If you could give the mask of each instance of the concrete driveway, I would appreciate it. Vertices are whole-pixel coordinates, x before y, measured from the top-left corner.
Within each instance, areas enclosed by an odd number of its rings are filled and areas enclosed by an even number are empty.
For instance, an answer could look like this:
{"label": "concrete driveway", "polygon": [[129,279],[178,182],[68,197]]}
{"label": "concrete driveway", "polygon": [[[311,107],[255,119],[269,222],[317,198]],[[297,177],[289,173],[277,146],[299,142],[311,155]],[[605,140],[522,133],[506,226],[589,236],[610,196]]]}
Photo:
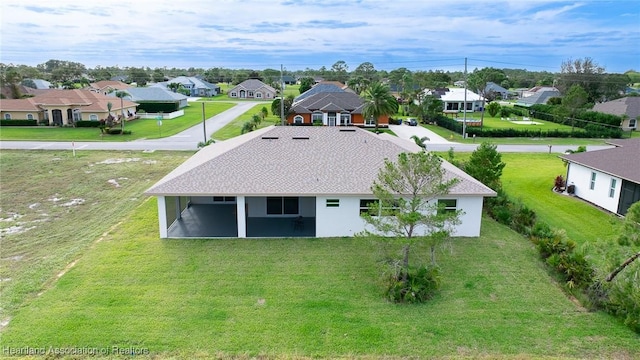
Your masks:
{"label": "concrete driveway", "polygon": [[405,124],[401,125],[389,125],[389,129],[393,131],[398,137],[412,141],[411,137],[415,135],[421,138],[426,137],[430,140],[425,141],[425,144],[453,144],[453,143],[431,131],[421,126],[411,126]]}

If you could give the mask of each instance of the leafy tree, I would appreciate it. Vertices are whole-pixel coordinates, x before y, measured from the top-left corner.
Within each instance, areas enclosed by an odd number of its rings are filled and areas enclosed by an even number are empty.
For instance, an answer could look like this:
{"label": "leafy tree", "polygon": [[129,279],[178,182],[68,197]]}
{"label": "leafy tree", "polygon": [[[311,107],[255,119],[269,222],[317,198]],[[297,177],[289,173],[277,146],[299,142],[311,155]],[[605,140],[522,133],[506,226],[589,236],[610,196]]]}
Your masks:
{"label": "leafy tree", "polygon": [[356,77],[351,77],[347,82],[348,87],[352,89],[356,94],[361,94],[367,87],[370,83],[370,80],[362,76],[354,76]]}
{"label": "leafy tree", "polygon": [[561,93],[566,94],[575,84],[580,86],[587,92],[587,102],[593,103],[618,97],[618,94],[624,90],[630,81],[629,76],[622,74],[606,74],[605,68],[596,63],[590,56],[583,59],[569,59],[561,63],[561,71],[558,77],[557,86]]}
{"label": "leafy tree", "polygon": [[[281,99],[277,98],[272,102],[271,109],[272,114],[277,116],[281,119],[281,107],[280,103]],[[290,110],[293,103],[294,98],[293,95],[288,95],[284,100],[284,115],[288,114]]]}
{"label": "leafy tree", "polygon": [[487,112],[491,115],[489,116],[494,117],[499,113],[501,106],[499,103],[495,102],[491,102],[486,106]]}
{"label": "leafy tree", "polygon": [[332,66],[329,78],[331,80],[339,81],[343,83],[347,82],[348,74],[348,66],[345,61],[341,60],[340,60],[335,63]]}
{"label": "leafy tree", "polygon": [[301,94],[307,91],[312,88],[314,83],[314,79],[310,77],[304,77],[300,79],[300,85],[299,90],[300,94]]}
{"label": "leafy tree", "polygon": [[244,134],[252,131],[256,129],[256,124],[252,121],[248,121],[244,123],[242,128],[241,130],[241,134]]}
{"label": "leafy tree", "polygon": [[152,80],[157,83],[159,82],[163,82],[165,78],[165,76],[162,70],[163,69],[157,68],[155,69],[154,70],[152,76]]}
{"label": "leafy tree", "polygon": [[499,191],[502,187],[501,183],[501,179],[502,172],[506,164],[501,159],[501,155],[497,150],[497,145],[495,145],[490,142],[483,142],[472,154],[469,160],[465,163],[464,168],[465,172],[495,191]]}
{"label": "leafy tree", "polygon": [[561,103],[563,108],[564,108],[571,118],[572,128],[573,132],[574,118],[580,109],[587,103],[588,99],[588,94],[581,86],[576,84],[577,85],[572,85],[570,89],[562,99]]}
{"label": "leafy tree", "polygon": [[475,69],[473,73],[470,74],[467,80],[468,87],[472,89],[482,97],[482,106],[483,110],[481,113],[481,126],[483,125],[484,113],[485,102],[488,95],[487,85],[490,81],[499,85],[506,77],[503,71],[492,67],[488,67],[481,69]]}
{"label": "leafy tree", "polygon": [[376,71],[374,65],[370,62],[363,62],[353,71],[353,75],[358,76],[359,76],[370,81],[374,80],[376,76]]}
{"label": "leafy tree", "polygon": [[130,78],[132,82],[134,82],[139,86],[145,86],[149,80],[150,79],[149,75],[145,69],[143,68],[137,68],[133,67],[129,69],[129,78]]}
{"label": "leafy tree", "polygon": [[363,115],[368,119],[373,118],[375,122],[375,130],[378,134],[379,122],[379,118],[383,116],[389,116],[395,114],[398,110],[398,103],[395,97],[391,93],[388,86],[377,82],[370,85],[363,93],[362,97],[364,101]]}
{"label": "leafy tree", "polygon": [[[374,233],[401,238],[405,243],[402,249],[401,271],[401,281],[408,287],[407,280],[409,272],[409,257],[412,244],[418,240],[427,241],[430,245],[432,262],[435,266],[435,249],[437,245],[449,237],[455,225],[459,223],[459,218],[461,211],[448,212],[438,207],[437,199],[449,193],[451,189],[458,181],[457,179],[445,179],[445,172],[442,166],[442,160],[431,152],[420,152],[418,153],[403,153],[399,154],[396,162],[386,160],[371,188],[378,201],[370,204],[367,212],[362,214],[363,220],[374,228]],[[373,234],[367,230],[365,234]]]}

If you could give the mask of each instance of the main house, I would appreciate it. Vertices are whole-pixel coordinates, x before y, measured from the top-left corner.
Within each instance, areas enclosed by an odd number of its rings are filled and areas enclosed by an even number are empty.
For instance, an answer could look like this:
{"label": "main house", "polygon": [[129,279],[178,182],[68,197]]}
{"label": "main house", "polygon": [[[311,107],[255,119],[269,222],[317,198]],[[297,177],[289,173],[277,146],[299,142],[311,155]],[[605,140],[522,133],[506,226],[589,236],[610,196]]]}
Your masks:
{"label": "main house", "polygon": [[228,96],[231,98],[238,98],[245,99],[243,98],[256,99],[263,99],[267,100],[276,98],[277,90],[259,80],[255,79],[248,79],[228,90]]}
{"label": "main house", "polygon": [[640,137],[622,140],[613,140],[609,142],[614,148],[565,155],[560,157],[568,162],[566,181],[567,185],[572,185],[576,196],[618,215],[625,215],[629,207],[634,203],[640,200]]}
{"label": "main house", "polygon": [[[145,194],[157,197],[160,238],[269,237],[328,237],[351,236],[364,230],[366,225],[361,216],[371,201],[376,201],[370,188],[386,158],[395,161],[399,153],[422,151],[415,143],[386,134],[375,134],[357,127],[271,126],[205,147],[150,188]],[[477,237],[480,233],[483,197],[495,196],[495,192],[452,165],[443,160],[446,177],[460,179],[447,196],[431,200],[442,202],[450,209],[463,209],[461,224],[455,228],[455,236]]]}
{"label": "main house", "polygon": [[107,118],[110,113],[115,116],[122,114],[135,113],[138,104],[127,100],[123,100],[88,90],[73,90],[50,89],[46,90],[36,90],[32,92],[35,96],[22,99],[8,99],[0,101],[0,116],[5,120],[32,120],[49,125],[70,125],[77,121],[96,121]]}

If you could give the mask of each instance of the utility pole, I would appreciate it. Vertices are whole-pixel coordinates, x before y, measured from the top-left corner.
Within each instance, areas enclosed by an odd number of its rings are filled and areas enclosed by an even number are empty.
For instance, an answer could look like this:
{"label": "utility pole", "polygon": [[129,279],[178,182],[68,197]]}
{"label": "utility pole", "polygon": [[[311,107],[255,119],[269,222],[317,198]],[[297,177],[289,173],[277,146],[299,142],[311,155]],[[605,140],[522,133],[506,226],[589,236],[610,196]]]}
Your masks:
{"label": "utility pole", "polygon": [[463,114],[463,129],[462,133],[463,139],[466,139],[466,115],[467,111],[466,107],[467,99],[467,58],[465,57],[464,78],[464,93]]}
{"label": "utility pole", "polygon": [[206,125],[205,108],[205,104],[206,103],[202,102],[202,111],[203,127],[204,143],[208,142],[207,141]]}
{"label": "utility pole", "polygon": [[281,125],[285,125],[284,103],[284,91],[283,72],[283,66],[281,63],[281,69],[280,84],[281,100],[280,104],[281,112]]}

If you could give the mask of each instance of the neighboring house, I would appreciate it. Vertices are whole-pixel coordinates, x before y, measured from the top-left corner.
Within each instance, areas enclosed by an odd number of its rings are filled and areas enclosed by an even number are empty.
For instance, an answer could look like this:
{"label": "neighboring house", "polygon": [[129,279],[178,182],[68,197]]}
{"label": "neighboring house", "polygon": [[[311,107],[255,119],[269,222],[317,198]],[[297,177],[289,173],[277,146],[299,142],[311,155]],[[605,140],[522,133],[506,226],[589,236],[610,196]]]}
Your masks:
{"label": "neighboring house", "polygon": [[261,99],[267,100],[276,98],[277,90],[259,80],[255,79],[248,79],[227,91],[229,98],[238,98]]}
{"label": "neighboring house", "polygon": [[157,83],[152,86],[159,86],[168,89],[168,85],[172,83],[176,83],[182,85],[182,87],[191,91],[189,96],[196,97],[212,97],[220,94],[220,88],[218,85],[212,84],[204,80],[197,77],[192,77],[180,76],[164,82]]}
{"label": "neighboring house", "polygon": [[[283,80],[284,84],[289,85],[296,84],[297,81],[295,77],[290,75],[283,75],[282,78],[282,82]],[[278,80],[279,82],[279,79]]]}
{"label": "neighboring house", "polygon": [[26,79],[22,81],[22,85],[33,88],[38,89],[49,89],[53,87],[52,83],[42,79]]}
{"label": "neighboring house", "polygon": [[93,83],[91,83],[88,89],[89,90],[106,95],[119,90],[126,90],[133,87],[125,83],[120,81],[103,80]]}
{"label": "neighboring house", "polygon": [[[202,149],[150,188],[145,194],[157,197],[160,238],[261,237],[329,237],[352,236],[368,228],[361,215],[375,199],[370,187],[386,159],[396,160],[399,153],[422,151],[415,143],[386,134],[376,134],[354,127],[314,127],[270,126],[228,140],[215,143]],[[480,235],[483,201],[484,197],[495,196],[495,192],[444,160],[446,179],[457,178],[459,182],[448,195],[433,200],[447,205],[450,210],[462,209],[461,223],[454,230],[454,236],[475,237]]]}
{"label": "neighboring house", "polygon": [[[287,123],[295,125],[312,124],[330,126],[348,126],[352,125],[364,127],[376,126],[373,118],[365,118],[363,114],[364,100],[359,96],[351,92],[344,91],[342,92],[318,92],[305,97],[298,101],[293,103],[287,117]],[[387,127],[389,123],[389,116],[382,116],[379,120],[379,127]],[[313,91],[313,88],[308,91]]]}
{"label": "neighboring house", "polygon": [[595,104],[592,110],[597,112],[626,117],[621,124],[621,129],[626,130],[637,129],[639,126],[638,122],[640,122],[640,97],[636,96],[631,96],[596,104]]}
{"label": "neighboring house", "polygon": [[39,90],[34,97],[22,99],[4,100],[0,101],[0,115],[3,120],[33,120],[50,125],[69,125],[77,121],[98,121],[109,116],[108,103],[112,104],[111,114],[115,116],[124,113],[135,113],[138,104],[127,100],[122,101],[122,108],[119,99],[87,90],[72,90],[51,89],[47,90]]}
{"label": "neighboring house", "polygon": [[576,196],[611,212],[621,215],[625,215],[629,207],[634,203],[640,200],[640,137],[630,139],[609,141],[609,143],[616,146],[615,148],[564,155],[560,157],[568,162],[566,181],[568,187],[573,185]]}
{"label": "neighboring house", "polygon": [[459,81],[455,81],[454,84],[455,87],[464,87],[465,85],[465,81],[463,80],[457,80]]}
{"label": "neighboring house", "polygon": [[492,82],[487,82],[487,84],[485,90],[485,94],[491,94],[489,93],[499,94],[501,99],[505,99],[505,100],[509,98],[509,90],[508,90],[503,87]]}
{"label": "neighboring house", "polygon": [[114,76],[110,79],[111,81],[124,82],[126,83],[129,79],[130,78],[126,75],[116,75],[118,76]]}
{"label": "neighboring house", "polygon": [[521,97],[514,105],[524,107],[529,107],[536,104],[546,104],[550,98],[557,97],[561,97],[560,91],[554,87],[542,86],[536,86],[536,87],[523,91]]}
{"label": "neighboring house", "polygon": [[157,112],[161,111],[166,112],[172,112],[183,108],[188,105],[188,97],[182,94],[160,87],[148,87],[144,88],[136,87],[132,87],[132,88],[125,90],[128,95],[123,98],[127,99],[139,104],[138,110],[143,110],[147,112]]}
{"label": "neighboring house", "polygon": [[299,95],[294,99],[294,103],[298,102],[310,96],[314,95],[318,93],[342,93],[346,92],[345,86],[341,86],[333,83],[318,83],[308,90],[303,93]]}
{"label": "neighboring house", "polygon": [[[480,111],[483,98],[479,95],[468,89],[460,88],[439,88],[432,90],[426,90],[423,92],[427,95],[432,95],[439,99],[443,102],[443,113],[456,113],[464,111],[464,105],[466,100],[466,112]],[[465,89],[466,91],[466,99],[465,98]]]}

